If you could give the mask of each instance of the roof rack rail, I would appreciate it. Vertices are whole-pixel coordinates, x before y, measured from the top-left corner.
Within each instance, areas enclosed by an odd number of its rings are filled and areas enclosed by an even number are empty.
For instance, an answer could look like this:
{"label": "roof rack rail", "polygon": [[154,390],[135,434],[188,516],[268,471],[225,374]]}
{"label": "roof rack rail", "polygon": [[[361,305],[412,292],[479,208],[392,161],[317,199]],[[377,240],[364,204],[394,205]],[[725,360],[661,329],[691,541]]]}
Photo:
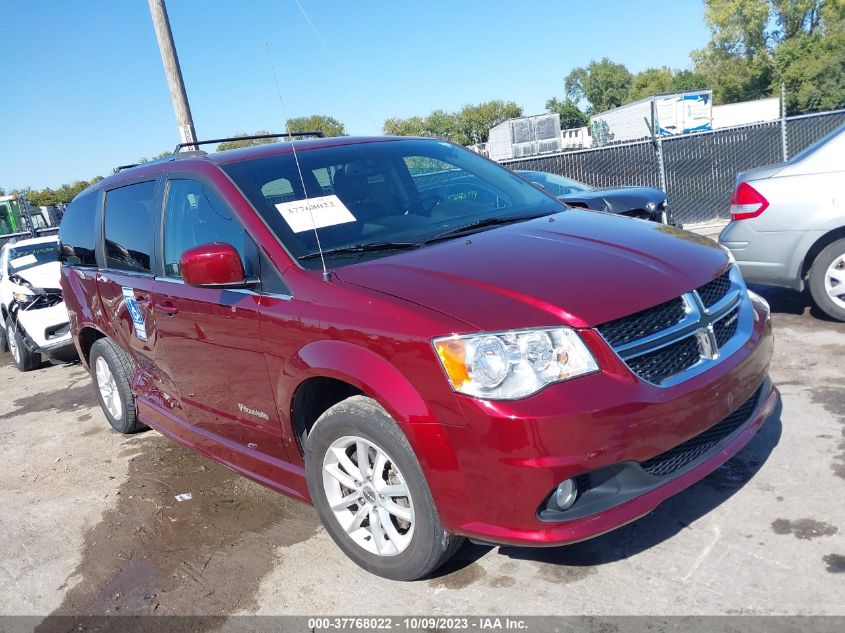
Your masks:
{"label": "roof rack rail", "polygon": [[133,168],[138,166],[140,164],[138,163],[134,164],[119,165],[119,166],[113,168],[112,173],[115,174],[119,173],[119,172],[124,170]]}
{"label": "roof rack rail", "polygon": [[192,142],[179,143],[174,150],[173,155],[178,154],[183,148],[209,144],[221,143],[229,141],[237,141],[281,138],[304,138],[309,137],[320,138],[324,137],[322,131],[309,131],[307,132],[299,132],[275,134],[248,135],[205,140]]}

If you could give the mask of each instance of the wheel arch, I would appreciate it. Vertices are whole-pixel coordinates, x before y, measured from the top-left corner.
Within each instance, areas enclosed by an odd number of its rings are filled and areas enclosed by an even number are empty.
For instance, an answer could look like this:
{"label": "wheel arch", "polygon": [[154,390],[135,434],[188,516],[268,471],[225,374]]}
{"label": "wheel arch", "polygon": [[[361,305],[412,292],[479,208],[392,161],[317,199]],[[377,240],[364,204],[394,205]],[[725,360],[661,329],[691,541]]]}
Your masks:
{"label": "wheel arch", "polygon": [[78,350],[80,355],[80,359],[88,368],[91,348],[96,341],[102,338],[106,338],[108,336],[97,328],[91,325],[87,324],[82,326],[76,339]]}
{"label": "wheel arch", "polygon": [[829,231],[817,239],[810,247],[804,256],[800,270],[800,279],[803,280],[807,277],[816,259],[823,249],[832,243],[840,239],[845,239],[845,226],[840,226]]}
{"label": "wheel arch", "polygon": [[292,429],[302,450],[301,442],[315,421],[325,410],[352,395],[363,395],[371,398],[380,404],[398,424],[434,421],[434,416],[423,398],[399,370],[385,358],[366,348],[348,342],[338,341],[318,341],[307,345],[288,361],[290,375],[298,375],[299,379],[289,398],[289,410]]}

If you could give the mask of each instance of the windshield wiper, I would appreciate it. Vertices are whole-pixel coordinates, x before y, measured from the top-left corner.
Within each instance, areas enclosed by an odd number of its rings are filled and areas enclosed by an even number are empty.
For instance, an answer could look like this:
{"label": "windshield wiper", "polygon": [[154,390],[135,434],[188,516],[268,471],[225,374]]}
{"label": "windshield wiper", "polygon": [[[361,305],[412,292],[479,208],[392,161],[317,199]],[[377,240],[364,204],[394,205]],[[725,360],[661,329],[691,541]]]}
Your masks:
{"label": "windshield wiper", "polygon": [[425,240],[424,243],[427,244],[470,233],[483,228],[509,224],[525,221],[554,214],[559,211],[546,211],[529,215],[507,216],[486,218],[464,225],[454,227]]}
{"label": "windshield wiper", "polygon": [[[345,246],[324,250],[322,252],[323,256],[346,254],[351,254],[380,251],[409,249],[421,246],[422,242],[379,242],[363,243]],[[302,260],[319,258],[321,256],[319,251],[315,251],[301,256],[298,259]]]}

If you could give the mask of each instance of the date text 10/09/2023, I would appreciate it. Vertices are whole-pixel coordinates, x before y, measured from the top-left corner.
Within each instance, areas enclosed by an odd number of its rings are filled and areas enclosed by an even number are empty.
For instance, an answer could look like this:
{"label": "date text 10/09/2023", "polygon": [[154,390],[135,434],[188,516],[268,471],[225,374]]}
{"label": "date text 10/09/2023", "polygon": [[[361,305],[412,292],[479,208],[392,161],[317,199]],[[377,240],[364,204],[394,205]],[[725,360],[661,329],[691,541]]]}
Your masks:
{"label": "date text 10/09/2023", "polygon": [[528,630],[528,625],[525,619],[509,617],[496,617],[480,616],[466,617],[413,616],[400,618],[384,617],[332,617],[308,618],[308,629],[314,631],[343,630],[429,630],[436,629],[459,630]]}

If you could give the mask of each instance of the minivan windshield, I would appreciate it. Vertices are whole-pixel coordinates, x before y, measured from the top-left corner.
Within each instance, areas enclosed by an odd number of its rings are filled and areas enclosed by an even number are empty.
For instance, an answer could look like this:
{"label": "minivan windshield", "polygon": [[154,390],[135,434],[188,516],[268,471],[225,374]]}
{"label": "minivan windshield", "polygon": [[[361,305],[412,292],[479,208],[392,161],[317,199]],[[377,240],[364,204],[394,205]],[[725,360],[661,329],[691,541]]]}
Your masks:
{"label": "minivan windshield", "polygon": [[293,153],[264,157],[221,165],[290,251],[307,269],[320,267],[315,225],[323,252],[334,267],[350,264],[365,258],[381,257],[482,229],[564,211],[566,207],[510,171],[470,151],[442,141],[420,139],[378,141],[297,151],[301,177]]}

